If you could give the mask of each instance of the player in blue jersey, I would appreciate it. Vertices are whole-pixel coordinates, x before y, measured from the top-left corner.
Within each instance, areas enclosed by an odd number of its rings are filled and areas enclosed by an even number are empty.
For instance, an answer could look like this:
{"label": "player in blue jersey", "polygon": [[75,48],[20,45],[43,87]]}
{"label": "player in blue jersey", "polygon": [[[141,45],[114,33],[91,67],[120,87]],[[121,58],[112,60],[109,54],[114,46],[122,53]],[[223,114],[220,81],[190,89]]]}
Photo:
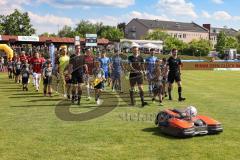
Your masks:
{"label": "player in blue jersey", "polygon": [[105,78],[108,83],[108,85],[110,85],[110,81],[109,77],[110,73],[109,74],[110,63],[110,59],[106,56],[106,52],[104,49],[101,54],[101,58],[99,59],[101,68],[102,68],[105,74]]}
{"label": "player in blue jersey", "polygon": [[111,73],[112,83],[112,90],[114,91],[116,90],[122,92],[121,82],[121,78],[122,70],[124,70],[123,61],[121,57],[120,58],[120,54],[119,51],[116,51],[114,56],[112,58],[111,63],[112,75]]}
{"label": "player in blue jersey", "polygon": [[150,49],[150,55],[149,57],[145,59],[146,69],[146,73],[149,86],[148,89],[149,87],[149,95],[152,96],[153,90],[153,82],[152,80],[155,73],[154,74],[155,63],[157,59],[158,58],[154,56],[155,52],[155,49],[151,48],[153,49]]}

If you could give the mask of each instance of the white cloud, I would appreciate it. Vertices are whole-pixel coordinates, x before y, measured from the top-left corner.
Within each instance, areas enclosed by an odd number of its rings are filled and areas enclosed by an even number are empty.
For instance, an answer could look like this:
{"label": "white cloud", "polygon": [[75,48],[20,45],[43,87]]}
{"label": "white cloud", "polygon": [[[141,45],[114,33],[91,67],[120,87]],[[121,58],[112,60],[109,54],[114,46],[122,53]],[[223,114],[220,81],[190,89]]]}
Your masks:
{"label": "white cloud", "polygon": [[222,0],[212,0],[212,2],[216,4],[221,4],[225,2]]}
{"label": "white cloud", "polygon": [[165,15],[155,15],[144,12],[142,13],[143,12],[133,11],[128,15],[129,17],[129,19],[137,18],[144,19],[152,19],[157,20],[155,19],[160,20],[167,20],[165,21],[173,20],[171,19]]}
{"label": "white cloud", "polygon": [[36,2],[41,3],[46,3],[56,7],[65,8],[83,7],[92,7],[107,6],[114,7],[125,8],[129,6],[134,4],[135,2],[135,0],[70,0],[72,1],[66,0],[60,0],[62,1],[56,0],[39,0]]}
{"label": "white cloud", "polygon": [[103,24],[107,25],[116,26],[118,23],[125,22],[127,23],[128,22],[134,18],[145,19],[150,19],[167,20],[165,21],[174,20],[172,19],[171,19],[165,15],[158,15],[150,14],[146,12],[143,12],[133,11],[129,13],[121,16],[105,16],[92,19],[89,19],[90,22],[95,23],[99,22],[103,22]]}
{"label": "white cloud", "polygon": [[200,15],[204,18],[215,20],[220,21],[238,21],[240,20],[240,16],[234,16],[229,13],[225,11],[216,11],[211,14],[206,11],[202,11],[202,15]]}
{"label": "white cloud", "polygon": [[58,24],[65,25],[70,25],[70,26],[74,24],[74,23],[71,18],[65,17],[59,17],[51,14],[47,14],[42,16],[37,14],[31,13],[33,12],[28,12],[31,19],[34,23],[38,24],[53,25],[60,25]]}
{"label": "white cloud", "polygon": [[12,13],[14,9],[23,10],[22,5],[26,5],[30,4],[31,0],[10,0],[12,1],[6,0],[0,0],[0,14],[5,15]]}
{"label": "white cloud", "polygon": [[202,17],[205,18],[211,18],[211,15],[206,11],[202,11]]}
{"label": "white cloud", "polygon": [[67,17],[61,17],[50,14],[43,15],[43,16],[30,12],[28,12],[33,24],[34,28],[35,28],[37,29],[37,33],[40,34],[46,32],[53,33],[57,33],[59,28],[61,28],[65,25],[72,26],[74,25],[74,23],[72,19]]}
{"label": "white cloud", "polygon": [[232,18],[232,17],[228,12],[224,11],[217,11],[213,13],[213,18],[217,20],[231,20]]}
{"label": "white cloud", "polygon": [[185,16],[193,18],[197,18],[198,17],[195,11],[194,12],[194,7],[193,3],[185,1],[186,0],[159,0],[157,4],[157,7],[159,10],[172,15],[177,16]]}

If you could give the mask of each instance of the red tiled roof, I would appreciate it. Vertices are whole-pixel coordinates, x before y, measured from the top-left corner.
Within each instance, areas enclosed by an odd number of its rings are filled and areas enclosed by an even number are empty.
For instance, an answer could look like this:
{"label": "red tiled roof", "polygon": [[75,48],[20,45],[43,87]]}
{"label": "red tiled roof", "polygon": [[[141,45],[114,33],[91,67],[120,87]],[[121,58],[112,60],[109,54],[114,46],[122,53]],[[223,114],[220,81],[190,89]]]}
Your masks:
{"label": "red tiled roof", "polygon": [[[54,43],[74,43],[75,41],[75,39],[74,38],[62,37],[52,37],[40,36],[39,38],[39,42],[43,42],[50,41]],[[11,39],[17,41],[18,41],[18,36],[8,35],[1,35],[2,37],[2,41],[9,41]],[[98,39],[97,42],[99,44],[108,44],[109,42],[109,40],[104,38],[100,38],[102,39]],[[85,39],[83,38],[81,38],[81,42],[84,43],[85,41]]]}
{"label": "red tiled roof", "polygon": [[50,41],[54,43],[74,43],[74,38],[60,37],[49,37],[41,36],[40,38],[39,36],[39,41],[42,42]]}
{"label": "red tiled roof", "polygon": [[1,35],[3,41],[9,41],[11,39],[17,41],[18,39],[18,37],[17,36],[9,35]]}

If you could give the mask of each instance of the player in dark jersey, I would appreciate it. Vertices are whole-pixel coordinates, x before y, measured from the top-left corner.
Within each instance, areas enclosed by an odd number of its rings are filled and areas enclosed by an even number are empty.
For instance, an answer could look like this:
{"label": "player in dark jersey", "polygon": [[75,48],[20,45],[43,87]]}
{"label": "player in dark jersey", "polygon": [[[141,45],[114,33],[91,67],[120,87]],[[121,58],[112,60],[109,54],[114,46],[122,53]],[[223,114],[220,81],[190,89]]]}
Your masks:
{"label": "player in dark jersey", "polygon": [[80,105],[81,97],[82,93],[82,89],[81,84],[83,84],[83,74],[87,72],[87,67],[85,63],[85,60],[84,55],[82,55],[80,54],[81,48],[79,45],[75,47],[76,51],[74,58],[71,58],[69,62],[69,69],[70,79],[72,79],[72,103],[76,102],[75,101],[76,98],[77,100],[78,105]]}
{"label": "player in dark jersey", "polygon": [[21,81],[20,79],[21,75],[20,77],[21,73],[22,63],[20,60],[20,57],[18,57],[15,62],[14,64],[15,78],[15,83],[20,83]]}
{"label": "player in dark jersey", "polygon": [[7,63],[8,71],[8,75],[9,79],[12,79],[13,77],[13,73],[14,63],[11,58],[9,58]]}
{"label": "player in dark jersey", "polygon": [[176,49],[172,49],[172,56],[168,59],[167,63],[169,72],[168,75],[168,88],[169,100],[172,100],[172,96],[171,93],[173,86],[175,80],[178,85],[178,93],[179,97],[178,99],[179,101],[183,101],[186,99],[182,97],[182,93],[181,76],[181,64],[182,66],[181,59],[177,56],[178,50]]}
{"label": "player in dark jersey", "polygon": [[143,107],[148,104],[144,100],[143,83],[143,79],[145,75],[144,60],[139,54],[139,52],[138,47],[133,47],[132,49],[133,55],[129,56],[128,58],[130,70],[130,74],[129,78],[130,82],[130,91],[131,105],[135,105],[134,96],[134,88],[136,84],[138,85],[140,97],[141,98],[142,106]]}
{"label": "player in dark jersey", "polygon": [[44,96],[46,96],[48,90],[48,94],[51,98],[52,94],[52,70],[51,61],[47,61],[45,67],[43,69],[43,73],[42,71],[43,75],[43,79],[44,91]]}

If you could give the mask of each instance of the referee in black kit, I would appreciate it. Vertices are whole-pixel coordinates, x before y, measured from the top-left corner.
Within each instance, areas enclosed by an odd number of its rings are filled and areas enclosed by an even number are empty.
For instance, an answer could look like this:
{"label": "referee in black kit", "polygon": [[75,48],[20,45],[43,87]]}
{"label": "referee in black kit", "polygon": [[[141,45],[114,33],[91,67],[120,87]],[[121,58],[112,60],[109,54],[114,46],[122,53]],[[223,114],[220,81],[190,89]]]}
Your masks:
{"label": "referee in black kit", "polygon": [[179,97],[178,99],[179,101],[183,101],[187,98],[183,98],[182,96],[182,92],[181,75],[181,64],[182,66],[181,59],[177,56],[178,50],[176,49],[172,49],[171,53],[172,53],[171,57],[168,59],[167,63],[169,71],[168,76],[168,88],[169,100],[172,100],[172,96],[171,93],[173,86],[175,80],[178,85],[178,93]]}

